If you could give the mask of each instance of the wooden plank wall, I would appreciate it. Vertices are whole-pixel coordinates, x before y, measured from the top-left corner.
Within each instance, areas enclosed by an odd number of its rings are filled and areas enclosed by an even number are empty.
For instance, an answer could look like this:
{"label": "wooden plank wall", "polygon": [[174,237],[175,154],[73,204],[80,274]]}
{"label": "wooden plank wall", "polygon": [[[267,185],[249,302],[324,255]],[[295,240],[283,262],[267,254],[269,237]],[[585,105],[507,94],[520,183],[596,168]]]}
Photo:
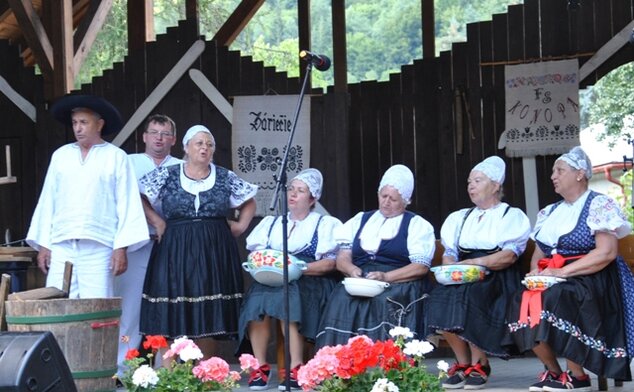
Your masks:
{"label": "wooden plank wall", "polygon": [[[497,141],[504,128],[504,66],[506,62],[529,61],[582,54],[580,64],[632,20],[633,0],[583,0],[581,9],[573,12],[567,10],[567,0],[525,0],[525,4],[508,7],[507,13],[492,15],[493,20],[467,25],[467,42],[454,43],[451,51],[442,52],[438,58],[416,60],[383,82],[368,81],[349,85],[349,94],[335,93],[331,87],[324,93],[318,89],[311,92],[312,166],[321,169],[325,176],[325,191],[321,202],[332,214],[345,220],[357,212],[377,208],[377,187],[383,172],[392,164],[405,163],[415,172],[416,184],[411,209],[427,218],[438,231],[445,217],[452,211],[471,205],[465,189],[469,170],[486,156],[504,153],[497,149]],[[38,108],[38,123],[33,124],[0,94],[0,141],[7,141],[14,147],[14,173],[22,178],[17,185],[0,186],[0,235],[9,227],[16,238],[24,237],[52,152],[60,145],[74,140],[71,130],[60,125],[47,113],[48,103],[42,99],[42,80],[30,69],[21,68],[18,49],[0,41],[0,74]],[[195,21],[182,21],[142,49],[128,54],[125,60],[81,88],[81,92],[103,95],[119,108],[124,118],[129,118],[198,37]],[[194,64],[229,100],[238,95],[293,94],[299,93],[301,81],[211,42],[206,42],[206,49]],[[179,141],[173,150],[176,156],[182,153],[180,139],[189,126],[200,123],[208,126],[215,134],[218,144],[215,161],[230,168],[231,126],[185,74],[153,111],[167,114],[176,120]],[[513,205],[524,207],[522,160],[505,158],[507,163],[506,200]],[[554,157],[537,157],[540,205],[556,200],[549,178]],[[592,84],[606,73],[633,58],[633,47],[628,44],[583,83]],[[141,133],[138,129],[122,147],[129,152],[142,151]],[[458,122],[455,113],[463,113]]]}
{"label": "wooden plank wall", "polygon": [[[410,208],[428,219],[438,231],[445,217],[451,212],[471,205],[466,190],[466,181],[472,167],[487,156],[500,154],[507,162],[507,177],[505,183],[505,201],[524,209],[525,203],[522,162],[521,158],[506,158],[503,151],[497,149],[497,142],[504,129],[505,118],[504,85],[504,64],[571,57],[578,57],[581,64],[633,19],[631,0],[583,0],[581,8],[575,11],[567,10],[568,0],[525,0],[523,5],[510,6],[507,13],[493,15],[492,20],[467,25],[467,42],[453,43],[452,49],[431,60],[416,60],[413,65],[403,66],[401,73],[392,77],[389,82],[364,82],[350,85],[350,192],[351,210],[356,211],[377,208],[376,189],[382,173],[392,164],[404,163],[415,171],[416,181],[415,196]],[[540,207],[557,199],[549,179],[555,156],[536,157]],[[582,83],[589,86],[611,70],[634,59],[634,49],[628,44]],[[456,113],[462,113],[461,119],[456,120]]]}

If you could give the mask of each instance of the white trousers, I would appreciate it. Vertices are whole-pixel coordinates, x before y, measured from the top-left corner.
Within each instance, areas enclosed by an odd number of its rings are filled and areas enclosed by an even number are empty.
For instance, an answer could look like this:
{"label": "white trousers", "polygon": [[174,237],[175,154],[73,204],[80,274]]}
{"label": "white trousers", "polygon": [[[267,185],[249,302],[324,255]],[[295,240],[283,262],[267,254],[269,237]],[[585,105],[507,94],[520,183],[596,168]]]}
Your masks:
{"label": "white trousers", "polygon": [[69,298],[108,298],[113,296],[114,277],[111,268],[111,259],[113,250],[109,247],[95,241],[82,239],[65,240],[51,245],[51,259],[46,281],[46,285],[62,289],[65,261],[73,262],[73,266]]}
{"label": "white trousers", "polygon": [[127,350],[139,347],[142,337],[139,330],[140,326],[140,311],[142,294],[145,276],[152,247],[154,242],[152,241],[135,251],[127,253],[128,265],[126,272],[116,277],[114,283],[114,295],[122,298],[122,314],[120,322],[120,336],[126,336],[130,339],[127,343],[123,342],[119,338],[118,357],[118,375],[122,376],[127,367],[124,365],[125,355]]}

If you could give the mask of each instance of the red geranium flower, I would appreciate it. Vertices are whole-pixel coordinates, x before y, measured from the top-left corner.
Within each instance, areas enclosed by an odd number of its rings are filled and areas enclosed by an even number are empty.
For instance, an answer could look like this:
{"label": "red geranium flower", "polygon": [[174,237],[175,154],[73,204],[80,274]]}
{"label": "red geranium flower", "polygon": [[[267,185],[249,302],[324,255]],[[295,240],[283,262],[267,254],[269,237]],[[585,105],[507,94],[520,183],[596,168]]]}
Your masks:
{"label": "red geranium flower", "polygon": [[136,349],[130,349],[126,352],[125,359],[126,360],[130,360],[134,358],[137,358],[140,354],[138,350]]}
{"label": "red geranium flower", "polygon": [[162,336],[158,335],[148,335],[143,343],[143,347],[147,350],[151,348],[153,352],[155,352],[162,348],[166,348],[168,347],[166,339]]}

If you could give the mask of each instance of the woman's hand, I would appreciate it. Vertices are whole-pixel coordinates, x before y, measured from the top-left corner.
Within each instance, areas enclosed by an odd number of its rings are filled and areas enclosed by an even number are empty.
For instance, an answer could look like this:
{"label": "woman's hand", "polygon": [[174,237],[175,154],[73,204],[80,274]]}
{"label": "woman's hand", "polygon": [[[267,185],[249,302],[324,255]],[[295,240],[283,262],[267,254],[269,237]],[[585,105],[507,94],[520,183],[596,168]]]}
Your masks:
{"label": "woman's hand", "polygon": [[156,232],[157,241],[160,243],[161,240],[166,229],[166,222],[162,218],[158,218],[154,223],[154,227]]}
{"label": "woman's hand", "polygon": [[379,271],[374,271],[367,273],[365,277],[368,279],[371,279],[380,281],[384,282],[388,282],[388,278],[387,273]]}
{"label": "woman's hand", "polygon": [[531,269],[526,275],[526,276],[530,276],[541,275],[541,274],[538,268],[533,268],[535,269]]}
{"label": "woman's hand", "polygon": [[232,235],[236,238],[245,232],[254,216],[256,211],[256,201],[252,198],[246,201],[240,206],[237,208],[239,212],[238,221],[228,221],[229,225]]}
{"label": "woman's hand", "polygon": [[565,276],[564,271],[560,268],[547,268],[536,274],[547,276],[560,277],[564,278]]}

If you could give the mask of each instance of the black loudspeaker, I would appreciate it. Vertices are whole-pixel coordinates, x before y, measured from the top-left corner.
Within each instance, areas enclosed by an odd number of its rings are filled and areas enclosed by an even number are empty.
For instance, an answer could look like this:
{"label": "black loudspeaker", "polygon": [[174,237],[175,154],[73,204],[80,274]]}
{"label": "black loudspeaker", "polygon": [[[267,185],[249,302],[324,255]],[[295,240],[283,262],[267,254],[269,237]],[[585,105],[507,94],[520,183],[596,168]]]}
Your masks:
{"label": "black loudspeaker", "polygon": [[77,392],[76,388],[67,362],[53,334],[48,332],[6,332],[0,333],[0,392],[36,392]]}

